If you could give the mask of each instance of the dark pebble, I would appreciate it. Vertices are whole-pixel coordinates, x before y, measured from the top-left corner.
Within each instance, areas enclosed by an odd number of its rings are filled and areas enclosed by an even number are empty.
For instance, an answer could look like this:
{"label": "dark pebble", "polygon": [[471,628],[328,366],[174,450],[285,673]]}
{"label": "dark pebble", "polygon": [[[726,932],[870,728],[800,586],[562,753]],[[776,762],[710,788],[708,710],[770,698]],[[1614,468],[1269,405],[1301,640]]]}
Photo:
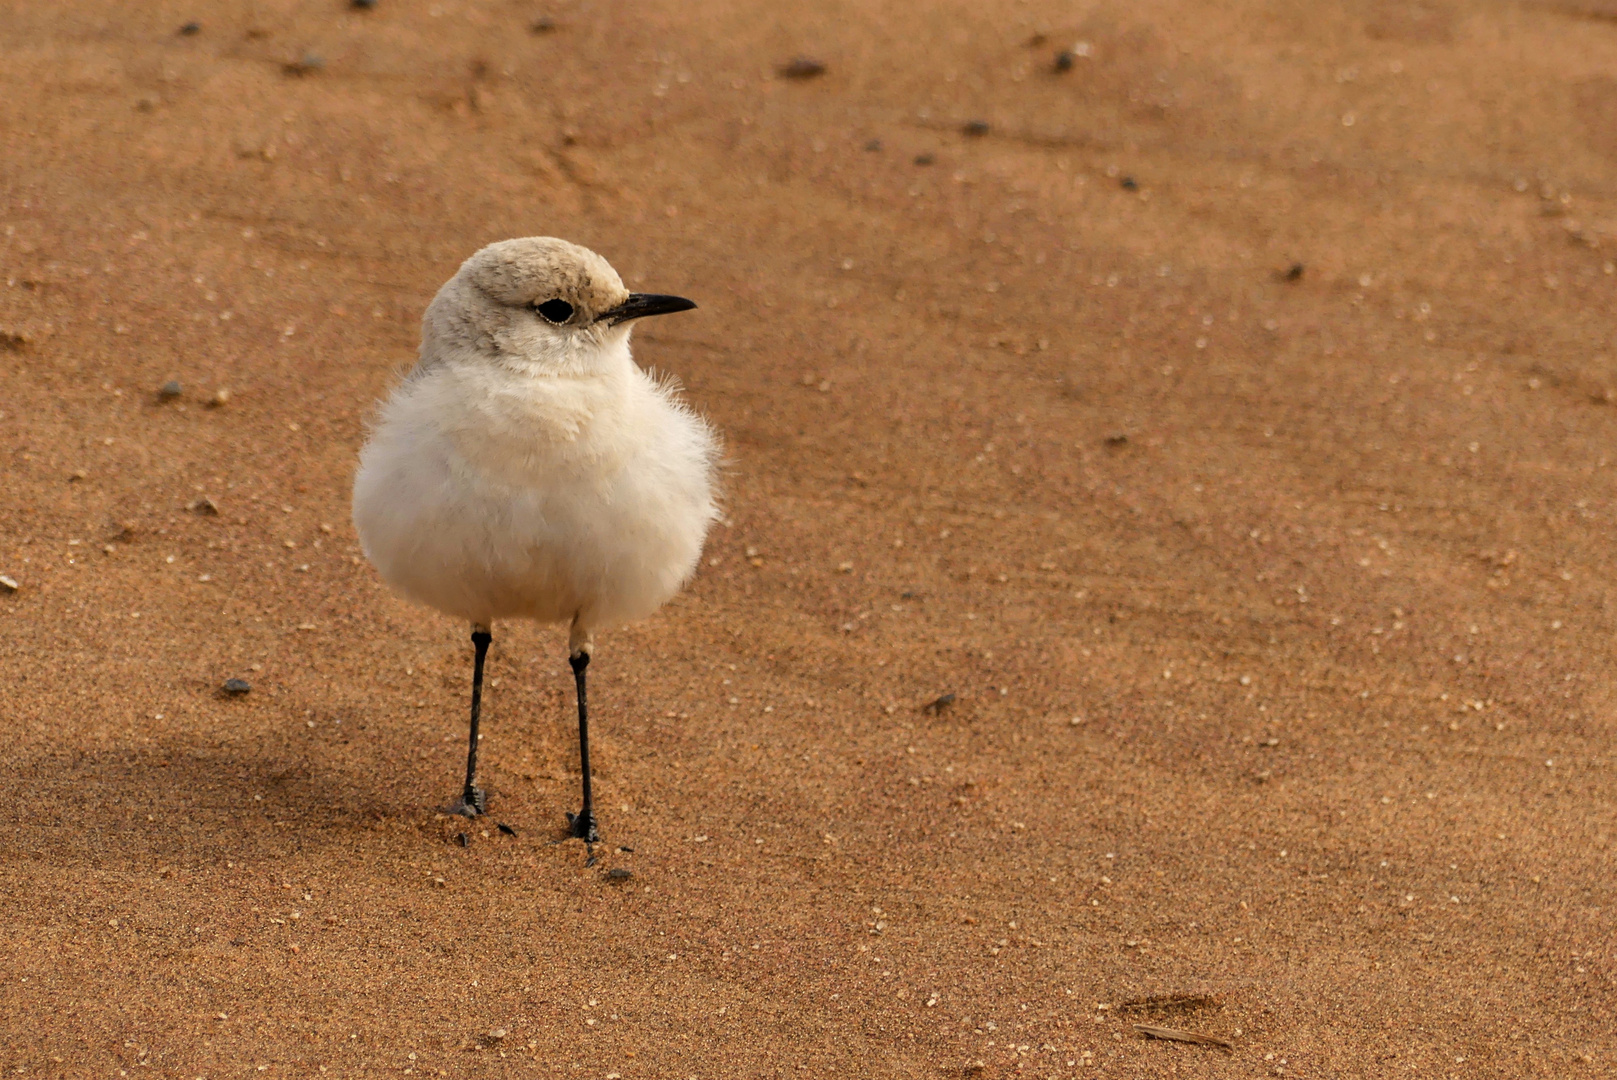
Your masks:
{"label": "dark pebble", "polygon": [[883,147],[881,139],[871,139],[864,144],[864,149],[871,152],[880,151]]}
{"label": "dark pebble", "polygon": [[1075,63],[1075,56],[1071,51],[1063,50],[1056,53],[1053,63],[1053,70],[1058,73],[1064,73],[1070,71]]}
{"label": "dark pebble", "polygon": [[178,33],[183,36],[192,36],[201,32],[201,24],[195,21],[191,21],[184,24],[180,27]]}
{"label": "dark pebble", "polygon": [[963,134],[973,137],[980,137],[988,134],[990,130],[990,125],[986,121],[974,119],[965,123],[961,129]]}
{"label": "dark pebble", "polygon": [[940,713],[947,707],[955,702],[956,698],[956,693],[950,692],[941,695],[923,707],[922,712]]}
{"label": "dark pebble", "polygon": [[914,159],[914,164],[918,166],[929,166],[935,163],[935,157],[931,154],[919,154]]}
{"label": "dark pebble", "polygon": [[172,400],[181,396],[183,392],[182,384],[176,380],[170,380],[162,385],[159,389],[158,394],[159,400],[166,401]]}
{"label": "dark pebble", "polygon": [[324,59],[317,54],[310,52],[304,54],[298,60],[283,64],[283,70],[287,75],[303,76],[322,69],[325,65]]}
{"label": "dark pebble", "polygon": [[238,678],[232,678],[227,680],[223,683],[221,688],[224,693],[231,695],[240,695],[248,693],[251,689],[251,685],[248,681]]}
{"label": "dark pebble", "polygon": [[1297,282],[1303,278],[1305,271],[1305,265],[1300,262],[1292,264],[1284,273],[1284,280],[1288,282]]}
{"label": "dark pebble", "polygon": [[1104,440],[1104,444],[1109,447],[1120,447],[1128,443],[1128,437],[1126,434],[1115,434],[1107,436]]}
{"label": "dark pebble", "polygon": [[464,832],[456,833],[455,839],[457,843],[464,848],[470,847],[470,839],[468,834]]}
{"label": "dark pebble", "polygon": [[238,939],[230,939],[230,945],[234,947],[243,947],[246,943],[245,939]]}
{"label": "dark pebble", "polygon": [[607,871],[605,876],[608,881],[613,882],[621,882],[629,880],[633,876],[631,871],[625,868],[617,867]]}
{"label": "dark pebble", "polygon": [[532,32],[536,34],[547,34],[552,32],[557,29],[557,22],[553,17],[547,16],[541,16],[533,21],[530,28]]}
{"label": "dark pebble", "polygon": [[1131,191],[1137,190],[1139,185],[1135,179],[1131,176],[1123,176],[1120,181],[1120,185],[1123,189]]}
{"label": "dark pebble", "polygon": [[820,60],[805,56],[797,56],[778,69],[780,75],[785,78],[792,79],[810,79],[824,74],[828,66]]}
{"label": "dark pebble", "polygon": [[376,5],[377,0],[351,0],[351,7],[361,10],[372,10]]}
{"label": "dark pebble", "polygon": [[512,837],[515,837],[517,834],[515,829],[506,823],[499,823],[496,828],[501,834]]}
{"label": "dark pebble", "polygon": [[635,849],[633,847],[625,846],[619,846],[617,850],[624,853],[634,853]]}
{"label": "dark pebble", "polygon": [[200,497],[189,504],[187,509],[202,516],[218,516],[219,512],[218,505],[209,497]]}

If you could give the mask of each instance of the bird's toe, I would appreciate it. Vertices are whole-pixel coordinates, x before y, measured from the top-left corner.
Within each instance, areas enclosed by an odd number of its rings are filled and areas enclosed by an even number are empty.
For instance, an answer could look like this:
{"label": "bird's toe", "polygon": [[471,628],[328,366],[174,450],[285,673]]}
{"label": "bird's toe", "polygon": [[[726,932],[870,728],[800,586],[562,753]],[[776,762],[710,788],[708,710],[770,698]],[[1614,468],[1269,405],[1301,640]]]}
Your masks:
{"label": "bird's toe", "polygon": [[566,816],[570,836],[582,839],[591,844],[599,842],[599,835],[595,818],[593,814],[584,815],[568,812]]}
{"label": "bird's toe", "polygon": [[470,787],[462,794],[461,798],[447,808],[447,812],[471,818],[476,817],[487,812],[487,797],[482,788]]}

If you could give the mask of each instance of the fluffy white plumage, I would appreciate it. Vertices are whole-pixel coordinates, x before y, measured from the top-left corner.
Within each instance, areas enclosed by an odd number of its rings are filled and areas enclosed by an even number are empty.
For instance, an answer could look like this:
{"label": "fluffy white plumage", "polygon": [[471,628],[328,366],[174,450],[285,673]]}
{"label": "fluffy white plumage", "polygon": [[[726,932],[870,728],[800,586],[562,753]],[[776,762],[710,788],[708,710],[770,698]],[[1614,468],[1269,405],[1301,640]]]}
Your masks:
{"label": "fluffy white plumage", "polygon": [[[589,250],[549,237],[495,243],[473,255],[438,293],[425,314],[420,362],[388,398],[361,456],[353,493],[353,516],[364,552],[388,583],[411,599],[483,627],[510,616],[572,624],[572,650],[589,652],[593,631],[649,615],[675,594],[694,572],[709,527],[717,515],[714,475],[719,443],[708,424],[676,398],[676,386],[642,371],[630,357],[629,336],[637,304],[607,262]],[[559,324],[538,309],[559,300],[572,314]]]}

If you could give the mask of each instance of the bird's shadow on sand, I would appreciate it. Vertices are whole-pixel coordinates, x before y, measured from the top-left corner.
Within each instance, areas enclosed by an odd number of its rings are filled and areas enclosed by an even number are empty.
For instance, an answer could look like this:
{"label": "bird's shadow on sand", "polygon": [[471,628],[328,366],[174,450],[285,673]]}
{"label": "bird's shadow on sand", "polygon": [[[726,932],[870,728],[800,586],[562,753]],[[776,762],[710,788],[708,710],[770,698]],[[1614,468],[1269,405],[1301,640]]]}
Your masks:
{"label": "bird's shadow on sand", "polygon": [[402,828],[437,833],[434,805],[387,774],[403,770],[378,762],[362,771],[363,762],[346,762],[348,769],[333,768],[330,761],[254,753],[251,747],[227,748],[174,741],[70,751],[48,751],[11,760],[11,783],[0,787],[0,818],[12,824],[0,846],[8,855],[103,867],[230,858],[252,860],[339,845],[352,847],[377,830]]}

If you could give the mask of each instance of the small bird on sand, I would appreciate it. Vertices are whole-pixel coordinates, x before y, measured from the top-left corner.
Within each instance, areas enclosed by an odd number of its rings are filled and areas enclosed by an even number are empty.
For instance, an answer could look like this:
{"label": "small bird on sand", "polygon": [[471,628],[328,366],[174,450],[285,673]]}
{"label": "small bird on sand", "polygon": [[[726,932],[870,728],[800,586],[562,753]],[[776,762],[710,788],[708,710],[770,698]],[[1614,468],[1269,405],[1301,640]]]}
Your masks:
{"label": "small bird on sand", "polygon": [[593,844],[599,837],[591,796],[586,678],[596,631],[652,614],[691,578],[717,510],[714,475],[720,447],[713,429],[678,398],[673,382],[642,371],[630,357],[629,338],[634,319],[693,309],[696,304],[678,296],[630,293],[602,256],[561,239],[534,237],[497,242],[473,254],[439,291],[425,312],[419,361],[388,398],[361,454],[353,492],[353,515],[363,550],[385,580],[404,596],[470,623],[474,654],[466,779],[456,811],[470,817],[487,811],[486,799],[476,780],[482,676],[495,620],[513,617],[570,625],[569,656],[577,694],[582,791],[582,810],[567,815],[570,834]]}

